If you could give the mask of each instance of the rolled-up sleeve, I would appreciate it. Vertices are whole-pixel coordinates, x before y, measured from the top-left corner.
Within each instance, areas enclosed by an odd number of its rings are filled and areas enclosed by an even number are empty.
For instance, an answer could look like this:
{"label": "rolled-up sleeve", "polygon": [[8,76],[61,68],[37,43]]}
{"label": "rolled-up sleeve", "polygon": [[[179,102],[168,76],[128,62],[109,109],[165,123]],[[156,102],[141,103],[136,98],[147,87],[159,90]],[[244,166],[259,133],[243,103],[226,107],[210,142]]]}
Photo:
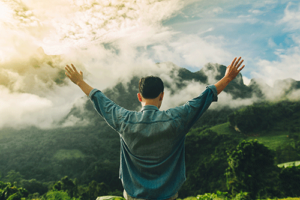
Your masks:
{"label": "rolled-up sleeve", "polygon": [[218,93],[217,95],[217,90],[215,85],[211,85],[207,86],[207,88],[211,89],[213,93],[213,100],[211,100],[216,102],[218,99],[218,95],[217,97]]}
{"label": "rolled-up sleeve", "polygon": [[218,100],[217,91],[216,87],[214,85],[210,85],[208,86],[207,86],[205,91],[204,91],[197,97],[185,103],[184,105],[169,109],[168,112],[172,113],[171,114],[177,118],[179,118],[178,122],[180,123],[178,126],[180,130],[180,132],[182,131],[186,134],[193,125],[203,114],[206,111],[213,101],[217,101]]}
{"label": "rolled-up sleeve", "polygon": [[128,110],[125,109],[115,103],[104,95],[100,90],[94,89],[90,92],[89,97],[91,101],[92,101],[93,105],[96,110],[104,119],[110,126],[118,132],[120,131],[120,127],[122,122],[125,115]]}

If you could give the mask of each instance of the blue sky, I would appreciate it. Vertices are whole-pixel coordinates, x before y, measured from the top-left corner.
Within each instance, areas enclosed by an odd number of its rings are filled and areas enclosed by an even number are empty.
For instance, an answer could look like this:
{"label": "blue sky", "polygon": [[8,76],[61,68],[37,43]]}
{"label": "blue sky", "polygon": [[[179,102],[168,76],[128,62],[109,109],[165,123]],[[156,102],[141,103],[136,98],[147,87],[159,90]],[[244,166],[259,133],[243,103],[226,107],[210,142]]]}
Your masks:
{"label": "blue sky", "polygon": [[[193,3],[181,10],[182,11],[169,19],[163,22],[163,26],[168,26],[182,34],[195,34],[202,38],[211,38],[209,37],[221,38],[222,42],[220,46],[234,56],[242,56],[245,60],[246,67],[242,73],[250,79],[254,76],[252,72],[256,70],[259,60],[276,61],[280,62],[280,58],[277,53],[279,52],[284,53],[289,49],[296,46],[293,37],[299,33],[299,29],[293,30],[287,28],[287,24],[281,22],[285,15],[286,9],[292,12],[299,12],[299,1],[204,1],[206,0]],[[187,68],[193,71],[198,70],[196,66],[183,65]]]}

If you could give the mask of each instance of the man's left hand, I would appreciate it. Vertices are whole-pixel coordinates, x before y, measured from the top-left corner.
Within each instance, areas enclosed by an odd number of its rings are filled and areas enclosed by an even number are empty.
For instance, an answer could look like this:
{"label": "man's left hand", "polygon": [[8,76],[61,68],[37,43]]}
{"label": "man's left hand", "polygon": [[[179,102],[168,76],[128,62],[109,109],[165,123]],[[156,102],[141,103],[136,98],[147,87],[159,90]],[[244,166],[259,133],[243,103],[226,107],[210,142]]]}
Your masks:
{"label": "man's left hand", "polygon": [[72,82],[78,85],[79,85],[79,83],[83,81],[83,73],[81,70],[79,73],[73,64],[70,65],[73,67],[71,67],[68,65],[66,65],[65,70],[66,70],[65,75],[69,77]]}

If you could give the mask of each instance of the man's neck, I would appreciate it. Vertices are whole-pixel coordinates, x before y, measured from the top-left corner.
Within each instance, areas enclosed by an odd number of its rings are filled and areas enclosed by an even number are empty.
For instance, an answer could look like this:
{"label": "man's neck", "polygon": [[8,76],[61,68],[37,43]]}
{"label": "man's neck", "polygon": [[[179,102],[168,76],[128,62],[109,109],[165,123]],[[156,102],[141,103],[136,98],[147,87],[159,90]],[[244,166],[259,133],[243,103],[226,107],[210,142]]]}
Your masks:
{"label": "man's neck", "polygon": [[159,102],[155,101],[150,101],[152,100],[148,101],[142,102],[142,107],[149,105],[151,105],[155,106],[159,108]]}

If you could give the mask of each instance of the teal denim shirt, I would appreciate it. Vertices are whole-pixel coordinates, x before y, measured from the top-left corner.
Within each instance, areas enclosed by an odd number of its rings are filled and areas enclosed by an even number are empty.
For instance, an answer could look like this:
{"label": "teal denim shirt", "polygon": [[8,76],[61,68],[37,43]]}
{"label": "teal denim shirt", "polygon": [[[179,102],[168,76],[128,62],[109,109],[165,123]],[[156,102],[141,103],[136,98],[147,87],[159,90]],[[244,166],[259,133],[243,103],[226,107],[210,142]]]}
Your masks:
{"label": "teal denim shirt", "polygon": [[183,183],[186,179],[185,172],[185,147],[184,149],[185,135],[193,125],[207,109],[213,101],[217,101],[217,91],[215,85],[209,85],[202,94],[181,106],[169,109],[165,111],[160,111],[156,106],[148,105],[143,107],[141,111],[130,111],[123,108],[116,104],[104,95],[101,91],[94,89],[90,92],[89,96],[96,110],[105,120],[111,127],[119,133],[121,145],[120,164],[119,178],[121,179],[124,189],[131,197],[143,199],[152,199],[161,200],[169,198],[176,194]]}

